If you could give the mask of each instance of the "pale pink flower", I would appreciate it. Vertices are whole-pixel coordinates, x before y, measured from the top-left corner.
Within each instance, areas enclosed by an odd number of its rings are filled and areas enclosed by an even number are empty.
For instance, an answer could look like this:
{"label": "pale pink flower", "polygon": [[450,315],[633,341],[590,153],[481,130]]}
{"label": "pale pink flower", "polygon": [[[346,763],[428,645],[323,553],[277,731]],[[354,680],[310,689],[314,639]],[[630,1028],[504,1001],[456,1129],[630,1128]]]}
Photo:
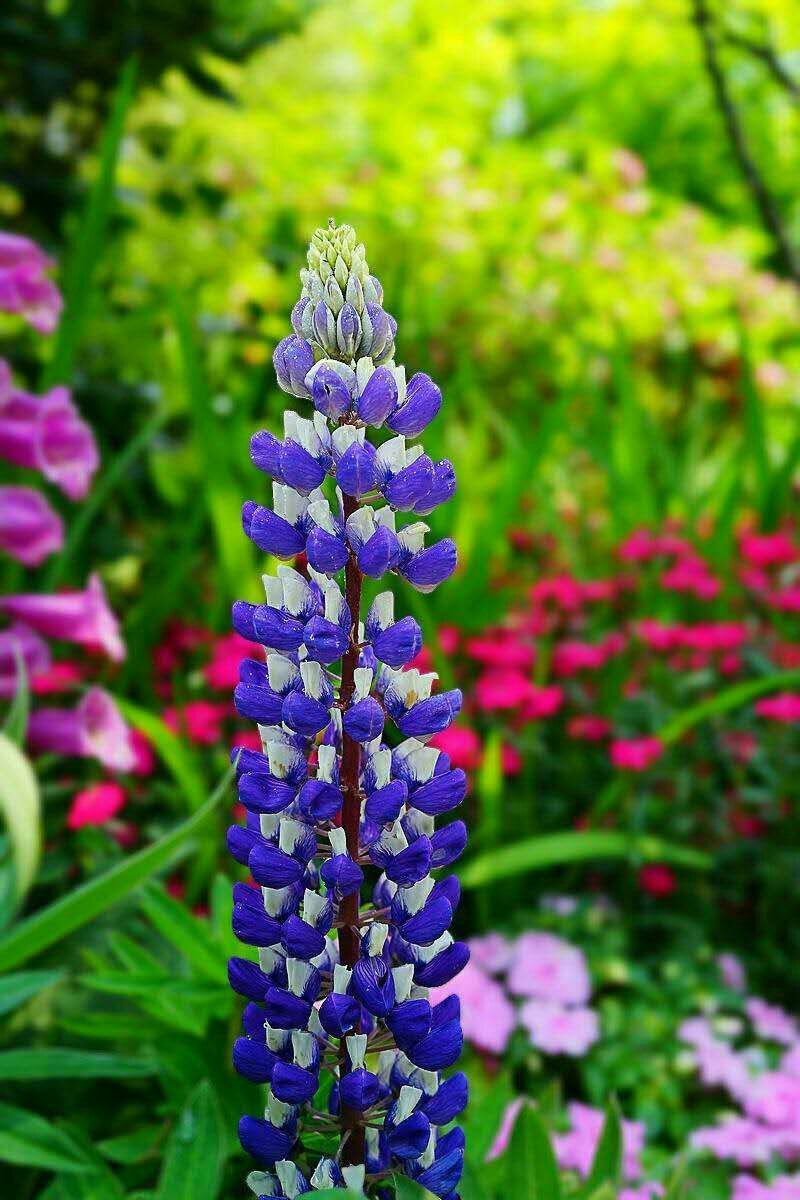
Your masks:
{"label": "pale pink flower", "polygon": [[750,997],[745,1003],[745,1010],[758,1036],[788,1046],[794,1045],[800,1038],[800,1030],[795,1019],[781,1007],[770,1004],[761,997]]}
{"label": "pale pink flower", "polygon": [[664,1188],[660,1183],[653,1181],[649,1181],[632,1188],[623,1188],[618,1194],[617,1200],[656,1200],[664,1195]]}
{"label": "pale pink flower", "polygon": [[529,998],[520,1010],[520,1022],[526,1029],[534,1046],[548,1054],[565,1054],[576,1058],[584,1055],[599,1038],[599,1026],[597,1014],[593,1009],[581,1006],[569,1008],[555,1001]]}
{"label": "pale pink flower", "polygon": [[702,1127],[694,1131],[690,1137],[690,1144],[697,1149],[706,1149],[719,1159],[732,1161],[745,1167],[767,1162],[780,1144],[775,1133],[756,1121],[740,1116],[730,1116],[714,1126]]}
{"label": "pale pink flower", "polygon": [[748,1116],[761,1121],[773,1128],[800,1129],[800,1079],[780,1071],[766,1071],[749,1081],[749,1086],[743,1098],[743,1105]]}
{"label": "pale pink flower", "polygon": [[800,1080],[800,1042],[798,1042],[785,1053],[781,1060],[780,1067],[781,1071]]}
{"label": "pale pink flower", "polygon": [[[584,1176],[588,1175],[596,1150],[605,1117],[602,1111],[574,1101],[567,1106],[567,1112],[572,1126],[568,1133],[555,1136],[553,1140],[559,1164],[563,1169],[573,1170]],[[641,1122],[622,1120],[623,1157],[623,1179],[635,1181],[641,1174],[640,1156],[644,1145],[645,1127]]]}
{"label": "pale pink flower", "polygon": [[51,708],[36,709],[31,715],[28,723],[27,738],[30,748],[37,751],[96,758],[111,770],[128,771],[135,765],[135,756],[129,729],[111,696],[100,687],[89,688],[75,709]]}
{"label": "pale pink flower", "polygon": [[764,1183],[752,1176],[746,1175],[739,1175],[734,1179],[731,1200],[800,1200],[800,1174],[784,1175],[774,1177],[769,1183]]}
{"label": "pale pink flower", "polygon": [[495,1138],[487,1153],[485,1161],[490,1161],[498,1157],[505,1152],[508,1147],[516,1120],[527,1099],[523,1097],[516,1097],[505,1109]]}
{"label": "pale pink flower", "polygon": [[512,944],[507,938],[495,931],[486,935],[470,939],[468,944],[470,949],[470,961],[490,974],[501,974],[506,971],[511,961],[513,949]]}
{"label": "pale pink flower", "polygon": [[461,1003],[461,1021],[465,1038],[479,1049],[498,1056],[504,1051],[516,1023],[516,1014],[502,987],[473,962],[469,962],[452,981],[442,987],[431,989],[429,1003],[434,1004],[449,995],[457,995]]}
{"label": "pale pink flower", "polygon": [[514,944],[508,979],[509,990],[516,995],[553,1000],[566,1004],[585,1004],[591,996],[591,984],[585,957],[580,949],[553,934],[545,932],[529,932],[520,936]]}

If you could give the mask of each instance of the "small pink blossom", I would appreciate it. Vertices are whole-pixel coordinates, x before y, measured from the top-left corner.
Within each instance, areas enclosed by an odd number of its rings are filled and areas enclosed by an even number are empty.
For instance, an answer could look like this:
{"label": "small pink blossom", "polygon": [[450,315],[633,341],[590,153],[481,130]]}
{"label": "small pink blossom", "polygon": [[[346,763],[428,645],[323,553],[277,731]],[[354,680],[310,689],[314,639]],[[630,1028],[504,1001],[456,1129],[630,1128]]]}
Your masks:
{"label": "small pink blossom", "polygon": [[507,1149],[510,1142],[516,1120],[527,1100],[523,1097],[516,1097],[505,1109],[495,1138],[487,1153],[485,1161],[490,1161],[502,1155]]}
{"label": "small pink blossom", "polygon": [[662,756],[664,745],[658,738],[646,736],[632,739],[618,739],[612,742],[609,749],[610,758],[613,765],[618,769],[639,772],[645,771]]}
{"label": "small pink blossom", "polygon": [[469,962],[450,983],[430,990],[430,1004],[435,1004],[449,995],[457,995],[461,1003],[461,1021],[465,1038],[479,1049],[498,1056],[503,1053],[516,1023],[516,1014],[502,987],[474,963]]}
{"label": "small pink blossom", "polygon": [[232,690],[239,683],[239,665],[244,657],[263,658],[263,649],[234,632],[219,638],[213,644],[211,658],[203,669],[204,678],[210,687],[216,690]]}
{"label": "small pink blossom", "polygon": [[507,984],[514,995],[559,1001],[564,1004],[584,1004],[590,999],[591,985],[585,957],[580,949],[553,934],[545,932],[528,932],[520,936],[514,944]]}
{"label": "small pink blossom", "polygon": [[51,334],[57,326],[62,306],[61,293],[45,273],[55,265],[34,242],[23,236],[0,231],[0,310],[21,314],[39,333]]}
{"label": "small pink blossom", "polygon": [[[576,1171],[584,1177],[588,1175],[594,1157],[604,1121],[603,1111],[575,1102],[566,1106],[571,1125],[569,1133],[554,1136],[554,1144],[559,1164],[562,1168]],[[641,1174],[640,1156],[644,1145],[645,1127],[641,1122],[622,1120],[623,1155],[623,1177],[626,1181],[638,1179]]]}
{"label": "small pink blossom", "polygon": [[606,648],[603,644],[593,644],[575,640],[559,642],[554,648],[552,658],[552,667],[555,677],[570,677],[585,671],[595,671],[601,668],[607,660],[608,654]]}
{"label": "small pink blossom", "polygon": [[152,774],[155,768],[155,755],[151,743],[140,730],[134,728],[131,732],[131,738],[134,754],[134,764],[131,769],[132,774],[142,777],[146,777]]}
{"label": "small pink blossom", "polygon": [[495,932],[482,936],[469,939],[470,961],[491,975],[501,974],[507,970],[512,958],[513,946],[511,942],[501,934]]}
{"label": "small pink blossom", "polygon": [[800,1126],[800,1079],[780,1071],[765,1071],[751,1080],[747,1092],[743,1098],[743,1105],[748,1116],[774,1128],[785,1128],[794,1129]]}
{"label": "small pink blossom", "polygon": [[212,745],[220,741],[222,736],[222,724],[228,715],[228,707],[202,700],[194,700],[179,708],[169,707],[162,712],[162,720],[175,733],[198,745]]}
{"label": "small pink blossom", "polygon": [[675,873],[666,864],[658,863],[650,863],[641,867],[638,873],[638,881],[642,890],[655,897],[662,898],[671,894],[675,891],[677,884]]}
{"label": "small pink blossom", "polygon": [[452,725],[447,729],[433,736],[428,743],[449,756],[453,767],[461,768],[467,771],[474,770],[479,766],[482,758],[482,743],[476,732],[469,727],[458,725]]}
{"label": "small pink blossom", "polygon": [[590,741],[591,742],[604,740],[610,733],[612,728],[610,720],[598,715],[586,714],[572,717],[567,724],[567,735],[576,740]]}
{"label": "small pink blossom", "polygon": [[45,695],[58,694],[74,689],[84,679],[85,669],[83,665],[75,661],[63,660],[53,663],[48,670],[34,677],[31,682],[31,689],[34,695],[41,696]]}
{"label": "small pink blossom", "polygon": [[501,770],[504,776],[511,777],[517,775],[521,772],[523,764],[523,759],[518,749],[514,746],[508,743],[504,742],[501,747]]}
{"label": "small pink blossom", "polygon": [[795,1018],[778,1006],[771,1005],[761,997],[750,997],[745,1003],[745,1010],[758,1036],[784,1045],[791,1046],[800,1039],[800,1032]]}
{"label": "small pink blossom", "polygon": [[632,1188],[622,1188],[618,1194],[617,1200],[657,1200],[664,1195],[664,1188],[660,1183],[653,1181],[649,1181]]}
{"label": "small pink blossom", "polygon": [[534,1046],[548,1054],[564,1054],[580,1058],[599,1038],[599,1025],[596,1011],[587,1007],[566,1007],[556,1001],[531,998],[525,1002],[520,1011],[520,1022],[527,1031]]}
{"label": "small pink blossom", "polygon": [[515,632],[505,629],[486,630],[481,636],[468,639],[464,646],[469,657],[485,666],[494,670],[502,670],[526,672],[532,668],[534,661],[534,650],[531,644],[520,641]]}
{"label": "small pink blossom", "polygon": [[757,700],[754,706],[755,711],[758,715],[780,723],[792,724],[800,722],[800,693],[784,692]]}
{"label": "small pink blossom", "polygon": [[731,1200],[800,1200],[800,1174],[788,1175],[784,1174],[772,1178],[769,1183],[764,1183],[750,1175],[739,1175],[734,1178]]}
{"label": "small pink blossom", "polygon": [[708,600],[715,598],[720,592],[720,582],[712,576],[706,564],[696,558],[687,558],[677,562],[661,576],[661,584],[667,590],[692,595],[699,599]]}
{"label": "small pink blossom", "polygon": [[771,534],[759,534],[749,533],[741,536],[739,546],[741,555],[750,566],[763,569],[795,562],[800,556],[800,551],[786,532],[779,531]]}
{"label": "small pink blossom", "polygon": [[744,967],[740,959],[735,955],[729,952],[724,952],[717,956],[716,963],[725,986],[733,991],[744,992],[746,988],[746,975]]}
{"label": "small pink blossom", "polygon": [[539,686],[531,684],[527,695],[523,700],[519,714],[527,720],[539,720],[555,715],[562,706],[564,698],[563,690],[557,686]]}
{"label": "small pink blossom", "polygon": [[92,785],[76,793],[70,806],[67,818],[67,828],[74,830],[87,826],[100,826],[112,819],[125,806],[126,794],[121,785],[113,781],[104,781]]}
{"label": "small pink blossom", "polygon": [[529,696],[532,685],[529,679],[517,670],[491,670],[479,678],[474,688],[475,704],[481,710],[491,712],[518,708]]}
{"label": "small pink blossom", "polygon": [[800,1080],[800,1041],[789,1049],[784,1055],[781,1060],[780,1067],[781,1071]]}
{"label": "small pink blossom", "polygon": [[730,1116],[714,1126],[702,1127],[694,1131],[690,1137],[690,1144],[697,1149],[706,1149],[717,1158],[734,1162],[740,1166],[747,1167],[767,1162],[780,1144],[774,1132],[754,1120],[739,1116]]}

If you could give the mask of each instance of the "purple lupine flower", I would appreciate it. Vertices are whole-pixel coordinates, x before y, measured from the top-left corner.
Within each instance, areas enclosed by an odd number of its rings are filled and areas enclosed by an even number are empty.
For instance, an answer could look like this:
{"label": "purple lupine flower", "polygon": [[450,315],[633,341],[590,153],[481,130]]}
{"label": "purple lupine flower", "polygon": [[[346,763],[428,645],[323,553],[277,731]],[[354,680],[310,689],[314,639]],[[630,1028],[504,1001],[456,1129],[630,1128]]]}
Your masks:
{"label": "purple lupine flower", "polygon": [[111,770],[128,771],[135,765],[136,757],[129,729],[111,696],[100,687],[91,687],[74,709],[54,708],[41,708],[34,711],[29,718],[27,737],[30,748],[35,751],[95,758]]}
{"label": "purple lupine flower", "polygon": [[[423,645],[420,627],[411,616],[396,618],[393,592],[380,591],[365,614],[361,612],[362,580],[396,572],[421,592],[429,592],[456,569],[456,550],[449,538],[427,547],[423,517],[454,494],[455,476],[448,460],[436,463],[410,442],[438,413],[442,394],[426,375],[407,377],[393,359],[396,324],[382,308],[382,295],[352,228],[319,230],[312,240],[290,336],[276,348],[275,366],[281,388],[314,406],[309,416],[287,412],[283,439],[263,430],[251,440],[251,459],[273,482],[273,507],[249,500],[243,508],[243,529],[261,550],[286,560],[305,554],[308,565],[302,573],[285,564],[265,578],[266,604],[234,604],[233,627],[265,650],[264,660],[244,660],[234,698],[239,713],[259,723],[264,752],[236,751],[237,789],[248,820],[227,834],[233,858],[248,867],[261,892],[234,885],[233,932],[258,958],[230,960],[230,984],[249,1001],[233,1052],[234,1066],[246,1079],[269,1086],[266,1112],[240,1120],[239,1139],[260,1166],[247,1180],[258,1196],[295,1196],[312,1188],[363,1188],[373,1175],[401,1171],[441,1197],[453,1197],[464,1161],[461,1130],[442,1131],[467,1104],[465,1076],[441,1077],[457,1060],[463,1039],[456,996],[431,1003],[428,989],[450,983],[470,954],[449,932],[459,895],[458,880],[430,874],[456,860],[466,845],[466,827],[458,820],[435,829],[435,818],[456,808],[466,793],[466,776],[427,740],[450,725],[461,705],[461,692],[439,690],[436,676],[407,667]],[[323,1069],[334,1071],[327,1112],[341,1123],[341,1144],[336,1158],[320,1158],[308,1178],[290,1161],[314,1126],[313,1102]],[[385,425],[395,436],[373,446],[367,428]],[[361,892],[371,868],[372,904]]]}
{"label": "purple lupine flower", "polygon": [[46,273],[54,264],[35,243],[25,237],[0,231],[0,310],[20,314],[39,332],[47,334],[53,332],[58,322],[62,306],[60,293]]}
{"label": "purple lupine flower", "polygon": [[8,387],[7,364],[2,364],[6,367],[5,386],[0,382],[0,456],[13,464],[39,471],[50,482],[56,485],[72,500],[82,499],[87,493],[99,464],[99,455],[92,430],[81,418],[71,399],[67,388],[56,387],[40,397]]}
{"label": "purple lupine flower", "polygon": [[63,543],[63,524],[61,518],[41,494],[32,488],[21,486],[0,487],[0,549],[26,566],[37,566],[51,554],[60,549]]}
{"label": "purple lupine flower", "polygon": [[126,652],[116,617],[108,604],[102,583],[98,575],[92,574],[85,590],[59,593],[51,595],[23,594],[0,597],[0,610],[13,619],[21,621],[37,632],[46,636],[73,642],[104,653],[114,662],[123,661]]}
{"label": "purple lupine flower", "polygon": [[39,635],[22,623],[16,623],[0,631],[0,698],[7,699],[15,694],[19,685],[19,666],[20,662],[28,680],[47,671],[51,664],[51,657],[48,645]]}

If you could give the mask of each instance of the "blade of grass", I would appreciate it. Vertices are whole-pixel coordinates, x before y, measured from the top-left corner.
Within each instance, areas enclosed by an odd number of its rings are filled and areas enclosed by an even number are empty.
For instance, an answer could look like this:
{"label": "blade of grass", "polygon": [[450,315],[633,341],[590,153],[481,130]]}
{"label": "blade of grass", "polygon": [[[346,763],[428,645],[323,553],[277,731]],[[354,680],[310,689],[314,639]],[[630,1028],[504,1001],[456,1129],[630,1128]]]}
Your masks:
{"label": "blade of grass", "polygon": [[632,858],[645,861],[669,862],[692,869],[708,870],[712,863],[711,857],[699,851],[651,836],[633,836],[611,831],[568,831],[538,836],[479,855],[467,863],[460,872],[461,887],[470,889],[523,873],[571,863],[609,858]]}
{"label": "blade of grass", "polygon": [[184,742],[158,717],[148,710],[122,698],[114,698],[124,717],[150,741],[174,777],[186,799],[190,810],[194,811],[200,808],[205,800],[206,792],[205,782],[194,757]]}
{"label": "blade of grass", "polygon": [[64,276],[64,310],[55,338],[52,357],[45,368],[42,386],[47,388],[72,377],[76,354],[92,301],[92,286],[95,270],[103,255],[108,224],[113,204],[116,172],[126,117],[135,93],[137,66],[135,57],[131,57],[124,66],[112,100],[110,113],[101,141],[98,172],[90,190],[71,250],[68,254]]}
{"label": "blade of grass", "polygon": [[193,815],[150,846],[130,856],[105,873],[89,881],[42,910],[22,921],[0,939],[0,971],[7,970],[31,958],[74,932],[129,894],[145,880],[190,852],[195,837],[213,815],[226,793],[233,774],[232,768],[221,780],[213,793]]}
{"label": "blade of grass", "polygon": [[720,692],[715,696],[692,707],[677,715],[657,732],[656,736],[666,745],[674,744],[691,728],[712,717],[742,706],[755,699],[773,692],[791,689],[800,685],[800,669],[768,675],[763,678],[737,684]]}

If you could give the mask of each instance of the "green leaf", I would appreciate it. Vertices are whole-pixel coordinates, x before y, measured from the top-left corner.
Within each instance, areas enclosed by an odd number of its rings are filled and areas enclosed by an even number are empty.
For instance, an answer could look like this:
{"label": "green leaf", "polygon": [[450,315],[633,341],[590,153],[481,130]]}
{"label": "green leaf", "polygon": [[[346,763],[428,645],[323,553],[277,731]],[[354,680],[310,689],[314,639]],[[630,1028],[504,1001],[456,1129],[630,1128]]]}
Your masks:
{"label": "green leaf", "polygon": [[14,645],[16,683],[15,690],[4,723],[3,732],[20,750],[25,744],[30,707],[30,692],[27,672],[24,660],[18,646]]}
{"label": "green leaf", "polygon": [[41,807],[37,781],[29,761],[8,736],[0,732],[0,809],[5,819],[14,855],[15,889],[18,900],[24,896],[34,879],[40,858],[41,838]]}
{"label": "green leaf", "polygon": [[89,1172],[97,1170],[96,1165],[79,1144],[64,1130],[34,1113],[11,1105],[0,1103],[0,1160],[18,1165],[68,1172]]}
{"label": "green leaf", "polygon": [[157,1194],[158,1200],[217,1200],[226,1155],[221,1114],[216,1096],[210,1083],[205,1079],[198,1085],[178,1119],[167,1144]]}
{"label": "green leaf", "polygon": [[139,1162],[154,1151],[162,1131],[161,1126],[151,1125],[142,1127],[130,1133],[101,1141],[97,1145],[98,1150],[106,1159],[123,1164],[130,1164]]}
{"label": "green leaf", "polygon": [[57,1177],[41,1194],[37,1200],[117,1200],[124,1196],[122,1186],[110,1171],[102,1167],[95,1173],[85,1175],[81,1174],[62,1175]]}
{"label": "green leaf", "polygon": [[612,1101],[606,1108],[606,1115],[586,1185],[586,1195],[591,1196],[602,1184],[618,1185],[621,1173],[623,1148],[621,1122],[616,1104]]}
{"label": "green leaf", "polygon": [[126,720],[143,733],[152,744],[174,777],[187,801],[190,812],[201,808],[205,798],[206,786],[195,757],[184,741],[177,735],[155,714],[120,697],[115,697],[115,701]]}
{"label": "green leaf", "polygon": [[0,972],[16,966],[57,942],[87,923],[129,894],[151,876],[189,853],[195,837],[215,812],[226,793],[233,773],[231,768],[224,776],[213,793],[199,810],[153,844],[123,860],[110,870],[82,885],[44,909],[19,923],[0,939]]}
{"label": "green leaf", "polygon": [[557,1161],[548,1131],[538,1112],[532,1106],[525,1106],[516,1124],[524,1126],[521,1137],[529,1143],[533,1166],[533,1200],[561,1200],[561,1186]]}
{"label": "green leaf", "polygon": [[22,1080],[100,1078],[138,1078],[153,1074],[155,1069],[152,1062],[144,1059],[70,1048],[49,1047],[0,1050],[0,1080]]}
{"label": "green leaf", "polygon": [[[531,1126],[529,1122],[530,1108],[529,1104],[524,1104],[514,1123],[508,1149],[504,1156],[505,1170],[505,1190],[508,1196],[530,1197],[534,1200],[540,1200],[539,1194],[534,1187],[536,1165],[534,1151],[534,1145]],[[547,1193],[543,1193],[542,1200],[551,1200]]]}
{"label": "green leaf", "polygon": [[469,889],[526,872],[574,862],[608,858],[633,858],[646,861],[669,862],[692,869],[707,870],[711,865],[711,857],[699,851],[647,835],[634,836],[612,831],[568,831],[561,833],[536,836],[473,858],[460,872],[462,887]]}
{"label": "green leaf", "polygon": [[162,888],[150,885],[146,888],[140,905],[153,925],[186,959],[201,975],[218,982],[223,982],[225,978],[224,962],[220,950],[209,932],[208,923],[195,917],[186,906],[167,894]]}
{"label": "green leaf", "polygon": [[96,268],[103,256],[107,228],[114,198],[116,170],[126,117],[134,95],[136,79],[136,61],[132,56],[124,66],[112,101],[110,113],[101,141],[98,172],[87,199],[66,264],[63,286],[65,304],[55,337],[53,354],[45,369],[42,387],[46,388],[71,379],[76,355],[93,296],[92,282]]}
{"label": "green leaf", "polygon": [[10,1012],[30,998],[63,977],[63,972],[56,970],[42,970],[40,971],[19,972],[0,979],[0,1015]]}
{"label": "green leaf", "polygon": [[664,744],[668,745],[676,742],[693,727],[710,718],[740,707],[766,694],[787,690],[800,686],[800,668],[768,675],[762,678],[737,684],[725,689],[709,699],[687,709],[680,713],[658,731],[657,735]]}

